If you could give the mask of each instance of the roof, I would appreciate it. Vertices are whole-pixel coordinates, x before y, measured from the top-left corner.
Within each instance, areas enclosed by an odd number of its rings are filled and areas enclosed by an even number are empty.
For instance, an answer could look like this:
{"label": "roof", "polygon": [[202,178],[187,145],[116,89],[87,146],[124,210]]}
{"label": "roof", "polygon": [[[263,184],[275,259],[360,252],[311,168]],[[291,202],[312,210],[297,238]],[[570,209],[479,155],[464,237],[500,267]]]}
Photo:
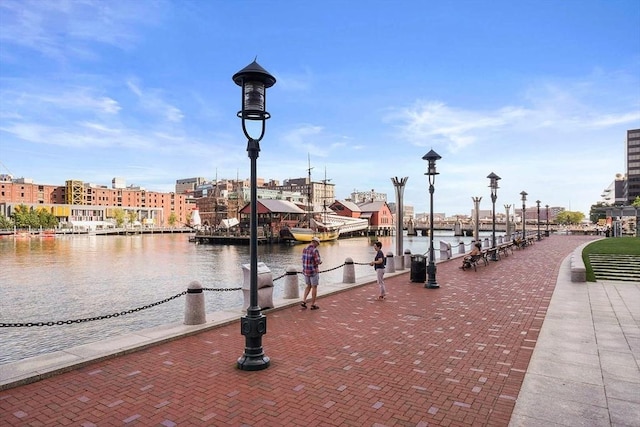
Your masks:
{"label": "roof", "polygon": [[260,199],[256,201],[261,204],[271,212],[284,213],[290,213],[303,214],[306,212],[301,209],[291,202],[283,200],[265,199]]}
{"label": "roof", "polygon": [[336,203],[340,203],[341,204],[346,208],[352,212],[361,212],[361,208],[355,203],[350,201],[344,201],[336,200]]}
{"label": "roof", "polygon": [[372,202],[367,202],[361,203],[358,205],[361,211],[364,212],[379,212],[383,207],[386,203],[387,202],[381,201],[374,201]]}

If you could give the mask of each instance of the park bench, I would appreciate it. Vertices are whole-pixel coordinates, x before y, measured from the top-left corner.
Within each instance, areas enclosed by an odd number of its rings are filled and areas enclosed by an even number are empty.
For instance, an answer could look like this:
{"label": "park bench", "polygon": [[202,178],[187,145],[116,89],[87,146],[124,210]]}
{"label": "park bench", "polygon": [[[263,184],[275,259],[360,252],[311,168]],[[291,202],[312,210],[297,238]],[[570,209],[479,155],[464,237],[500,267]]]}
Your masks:
{"label": "park bench", "polygon": [[509,252],[513,253],[513,248],[514,244],[511,242],[507,242],[509,243],[504,243],[499,245],[498,248],[498,254],[502,254],[506,257],[508,256]]}
{"label": "park bench", "polygon": [[483,253],[479,255],[474,255],[470,257],[470,258],[463,261],[463,265],[461,268],[464,270],[469,269],[473,267],[474,271],[477,271],[477,266],[481,261],[484,265],[488,265],[488,261],[483,250]]}
{"label": "park bench", "polygon": [[487,263],[491,260],[499,260],[500,256],[498,247],[494,247],[496,248],[488,248],[482,251],[485,259]]}

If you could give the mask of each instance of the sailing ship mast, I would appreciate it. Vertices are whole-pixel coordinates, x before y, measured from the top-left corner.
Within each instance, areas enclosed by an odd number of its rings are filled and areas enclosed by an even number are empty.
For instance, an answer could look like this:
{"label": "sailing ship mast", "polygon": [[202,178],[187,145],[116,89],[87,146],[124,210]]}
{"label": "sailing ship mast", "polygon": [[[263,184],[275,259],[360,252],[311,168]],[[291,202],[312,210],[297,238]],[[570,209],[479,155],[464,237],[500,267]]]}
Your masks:
{"label": "sailing ship mast", "polygon": [[308,153],[308,170],[307,191],[308,195],[307,202],[307,225],[309,228],[313,228],[312,223],[312,196],[311,170],[314,169],[310,165],[310,156]]}

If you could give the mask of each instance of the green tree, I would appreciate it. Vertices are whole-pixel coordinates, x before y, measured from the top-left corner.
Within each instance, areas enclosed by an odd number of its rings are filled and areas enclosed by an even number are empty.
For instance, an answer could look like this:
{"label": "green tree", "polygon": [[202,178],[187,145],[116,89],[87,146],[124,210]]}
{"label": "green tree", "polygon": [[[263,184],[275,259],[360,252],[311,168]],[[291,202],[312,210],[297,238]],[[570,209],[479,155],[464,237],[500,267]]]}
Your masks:
{"label": "green tree", "polygon": [[12,216],[13,221],[17,228],[39,228],[39,221],[37,215],[27,205],[22,204],[17,206],[16,206]]}
{"label": "green tree", "polygon": [[123,225],[125,221],[125,213],[123,209],[121,208],[117,208],[113,210],[113,216],[116,222],[116,227],[120,229]]}
{"label": "green tree", "polygon": [[126,214],[128,222],[132,227],[134,223],[137,219],[137,212],[134,210],[128,210]]}
{"label": "green tree", "polygon": [[171,227],[174,227],[178,219],[178,218],[175,212],[172,211],[168,219],[168,222]]}
{"label": "green tree", "polygon": [[640,207],[640,196],[637,196],[633,203],[632,202],[632,206],[636,207]]}
{"label": "green tree", "polygon": [[600,208],[606,207],[611,205],[608,204],[603,202],[599,202],[591,206],[589,218],[592,223],[597,223],[599,219],[606,219],[606,215],[605,211]]}
{"label": "green tree", "polygon": [[13,228],[14,224],[12,220],[3,215],[0,215],[0,229],[9,229]]}
{"label": "green tree", "polygon": [[565,211],[561,211],[563,212],[558,213],[556,217],[556,222],[560,224],[567,225],[571,225],[580,224],[585,217],[585,215],[581,212]]}
{"label": "green tree", "polygon": [[44,208],[39,208],[34,212],[37,216],[38,220],[38,226],[44,228],[55,228],[58,224],[58,219],[50,212]]}

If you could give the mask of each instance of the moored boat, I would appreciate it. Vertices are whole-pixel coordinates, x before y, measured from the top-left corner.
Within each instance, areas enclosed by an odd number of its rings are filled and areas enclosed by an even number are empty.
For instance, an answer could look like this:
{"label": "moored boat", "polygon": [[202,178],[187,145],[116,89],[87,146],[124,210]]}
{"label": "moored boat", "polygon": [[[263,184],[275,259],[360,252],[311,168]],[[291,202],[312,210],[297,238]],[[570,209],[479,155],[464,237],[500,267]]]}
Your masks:
{"label": "moored boat", "polygon": [[332,241],[337,240],[340,234],[340,229],[329,229],[321,231],[319,230],[313,230],[309,228],[294,227],[289,229],[289,231],[296,241],[303,242],[311,242],[312,238],[315,237],[319,238],[321,242]]}

